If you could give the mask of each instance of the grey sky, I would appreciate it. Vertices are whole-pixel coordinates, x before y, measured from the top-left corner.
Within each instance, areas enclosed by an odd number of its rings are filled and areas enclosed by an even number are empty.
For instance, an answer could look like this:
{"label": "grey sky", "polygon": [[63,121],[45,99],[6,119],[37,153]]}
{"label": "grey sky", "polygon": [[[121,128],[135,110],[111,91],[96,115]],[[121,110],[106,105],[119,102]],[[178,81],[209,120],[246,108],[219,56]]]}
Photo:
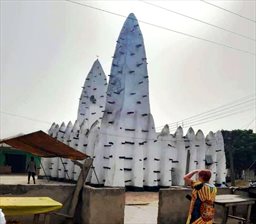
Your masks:
{"label": "grey sky", "polygon": [[[110,68],[117,38],[125,18],[109,14],[69,2],[60,1],[1,1],[1,132],[0,139],[20,133],[28,133],[39,129],[46,130],[54,120],[58,123],[76,119],[81,88],[97,54],[106,74],[110,74]],[[183,119],[228,103],[235,100],[255,93],[255,56],[247,53],[220,46],[179,34],[140,23],[144,39],[148,62],[150,100],[152,113],[157,127]],[[85,4],[127,16],[131,12],[135,13],[137,19],[234,47],[255,54],[255,42],[158,8],[148,5],[141,1],[79,1]],[[151,1],[153,3],[241,34],[255,39],[255,23],[219,9],[201,1]],[[248,128],[255,128],[255,109],[243,113],[199,125],[191,126],[196,130],[201,129],[206,133],[210,130]],[[255,1],[248,1],[211,1],[215,4],[249,18],[255,21]],[[48,122],[50,124],[23,118],[22,116]]]}

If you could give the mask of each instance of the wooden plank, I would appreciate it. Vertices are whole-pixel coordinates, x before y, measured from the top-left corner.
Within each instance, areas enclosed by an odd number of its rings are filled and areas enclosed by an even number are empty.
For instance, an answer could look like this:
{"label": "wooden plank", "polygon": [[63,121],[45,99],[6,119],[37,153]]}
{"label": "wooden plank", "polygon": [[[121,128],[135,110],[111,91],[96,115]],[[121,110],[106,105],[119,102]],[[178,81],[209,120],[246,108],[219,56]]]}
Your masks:
{"label": "wooden plank", "polygon": [[[82,165],[82,168],[77,182],[76,187],[72,196],[72,198],[69,209],[68,210],[68,214],[62,213],[51,213],[58,216],[61,216],[66,218],[66,224],[73,224],[73,220],[75,213],[76,208],[78,203],[79,197],[80,192],[83,187],[84,184],[88,175],[88,174],[93,162],[93,159],[91,158],[87,158]],[[81,167],[81,165],[80,163],[76,164]]]}
{"label": "wooden plank", "polygon": [[85,182],[86,178],[88,174],[93,161],[93,159],[91,158],[87,158],[84,163],[78,179],[76,186],[71,203],[71,205],[69,210],[69,214],[70,216],[74,216],[75,211],[78,201],[80,192]]}

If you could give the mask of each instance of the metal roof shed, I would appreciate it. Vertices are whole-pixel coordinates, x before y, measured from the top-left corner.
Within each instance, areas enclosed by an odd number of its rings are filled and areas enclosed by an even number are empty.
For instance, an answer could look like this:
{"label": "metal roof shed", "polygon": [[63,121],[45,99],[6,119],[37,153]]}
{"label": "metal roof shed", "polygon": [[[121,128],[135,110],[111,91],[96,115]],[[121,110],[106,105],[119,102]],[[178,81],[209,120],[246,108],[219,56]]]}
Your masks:
{"label": "metal roof shed", "polygon": [[5,143],[19,150],[31,153],[31,154],[42,157],[47,157],[49,158],[54,157],[58,157],[65,158],[73,160],[83,160],[89,156],[79,151],[74,149],[67,145],[50,136],[44,132],[40,130],[29,134],[23,135],[20,136],[7,139],[3,139],[0,143]]}

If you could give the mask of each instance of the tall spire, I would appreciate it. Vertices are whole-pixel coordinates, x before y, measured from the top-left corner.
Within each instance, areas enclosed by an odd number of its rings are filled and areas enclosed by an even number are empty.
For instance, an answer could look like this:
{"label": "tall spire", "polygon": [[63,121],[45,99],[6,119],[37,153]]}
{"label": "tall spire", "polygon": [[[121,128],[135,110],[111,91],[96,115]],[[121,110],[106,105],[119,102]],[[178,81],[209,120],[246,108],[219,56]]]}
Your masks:
{"label": "tall spire", "polygon": [[[146,57],[143,39],[138,22],[134,14],[130,14],[126,20],[119,35],[116,46],[112,64],[109,83],[107,92],[106,105],[101,126],[98,149],[103,153],[102,157],[96,156],[95,161],[95,166],[100,180],[105,181],[105,185],[110,186],[119,186],[130,185],[139,187],[143,187],[143,174],[144,160],[143,156],[150,151],[149,155],[155,155],[149,148],[150,143],[146,140],[149,138],[152,139],[155,134],[154,123],[152,116],[150,113],[148,85],[148,77]],[[152,165],[148,161],[145,169],[151,169]],[[152,182],[154,177],[150,175]],[[104,171],[102,171],[102,163]]]}
{"label": "tall spire", "polygon": [[102,118],[103,112],[105,105],[106,94],[107,84],[106,77],[102,67],[98,59],[94,62],[94,63],[85,81],[81,95],[79,103],[78,114],[77,119],[80,124],[82,124],[85,118],[86,122],[87,120],[88,128],[97,120]]}
{"label": "tall spire", "polygon": [[134,14],[132,12],[126,20],[119,35],[117,42],[112,64],[109,84],[107,92],[107,97],[106,110],[115,110],[119,111],[121,108],[125,110],[129,110],[132,108],[137,108],[137,110],[150,112],[149,106],[148,91],[148,77],[146,57],[143,38],[138,22]]}

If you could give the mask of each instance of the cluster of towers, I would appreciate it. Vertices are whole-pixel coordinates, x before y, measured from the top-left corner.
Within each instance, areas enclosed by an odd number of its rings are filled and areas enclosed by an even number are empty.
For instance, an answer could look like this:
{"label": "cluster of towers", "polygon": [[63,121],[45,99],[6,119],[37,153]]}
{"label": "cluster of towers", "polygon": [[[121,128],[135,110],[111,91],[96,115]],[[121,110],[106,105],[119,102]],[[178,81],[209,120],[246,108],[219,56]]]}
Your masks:
{"label": "cluster of towers", "polygon": [[[109,82],[107,83],[105,74],[98,60],[95,61],[85,81],[80,99],[77,119],[73,126],[71,122],[66,126],[63,122],[60,127],[54,123],[49,131],[49,135],[90,156],[94,159],[93,166],[94,172],[90,172],[87,181],[93,184],[103,184],[107,186],[121,186],[148,187],[184,185],[183,177],[185,173],[195,169],[208,168],[212,170],[212,182],[219,184],[225,182],[226,166],[223,137],[220,131],[215,133],[211,132],[205,137],[201,130],[195,134],[191,127],[185,136],[182,127],[177,128],[175,134],[171,135],[167,124],[160,133],[156,132],[153,117],[150,111],[148,83],[147,61],[142,34],[136,17],[131,13],[124,24],[118,39],[113,59]],[[80,170],[72,161],[55,158],[43,160],[47,175],[55,178],[63,178],[77,180]]]}

